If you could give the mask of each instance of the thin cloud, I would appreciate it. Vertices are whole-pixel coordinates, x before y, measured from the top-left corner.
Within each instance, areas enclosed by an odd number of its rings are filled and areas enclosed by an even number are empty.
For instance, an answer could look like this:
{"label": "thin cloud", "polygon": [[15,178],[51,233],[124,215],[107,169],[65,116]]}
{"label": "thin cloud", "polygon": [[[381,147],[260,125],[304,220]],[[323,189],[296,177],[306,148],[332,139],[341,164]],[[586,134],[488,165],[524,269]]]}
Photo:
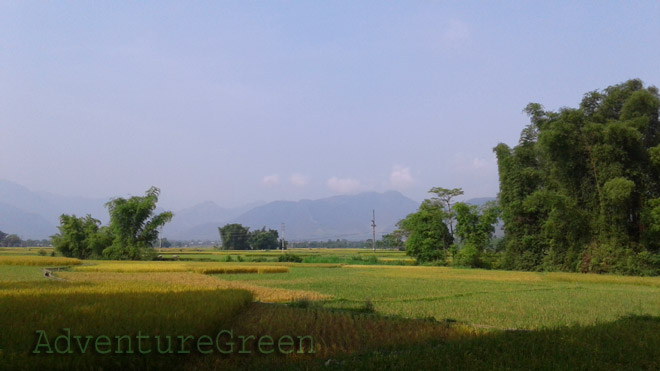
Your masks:
{"label": "thin cloud", "polygon": [[262,180],[262,184],[263,184],[270,187],[278,185],[280,182],[280,180],[279,175],[275,174],[271,175],[268,175],[263,177]]}
{"label": "thin cloud", "polygon": [[395,189],[402,189],[407,188],[414,184],[415,181],[410,173],[410,168],[397,165],[395,165],[390,175],[390,185]]}
{"label": "thin cloud", "polygon": [[308,177],[302,174],[296,173],[295,173],[290,176],[289,180],[291,184],[295,186],[300,187],[306,186],[309,182]]}
{"label": "thin cloud", "polygon": [[333,177],[328,179],[327,186],[333,191],[337,193],[343,194],[356,192],[360,189],[361,185],[359,181],[355,179],[351,178],[343,178]]}

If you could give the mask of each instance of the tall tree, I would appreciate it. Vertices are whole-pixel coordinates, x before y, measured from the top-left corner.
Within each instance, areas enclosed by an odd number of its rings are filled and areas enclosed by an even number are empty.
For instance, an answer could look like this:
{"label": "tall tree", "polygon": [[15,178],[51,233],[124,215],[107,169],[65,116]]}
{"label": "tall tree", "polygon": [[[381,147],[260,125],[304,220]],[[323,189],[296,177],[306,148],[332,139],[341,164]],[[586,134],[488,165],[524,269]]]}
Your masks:
{"label": "tall tree", "polygon": [[455,237],[453,225],[453,221],[455,217],[454,211],[451,203],[452,199],[456,197],[464,194],[463,190],[459,188],[448,189],[440,187],[434,187],[429,190],[429,193],[433,193],[437,195],[430,199],[434,202],[440,203],[440,205],[444,208],[446,216],[445,217],[445,223],[448,224],[451,235]]}
{"label": "tall tree", "polygon": [[173,214],[168,211],[154,215],[160,191],[157,187],[151,187],[142,197],[134,196],[128,199],[120,198],[113,199],[106,204],[110,214],[109,228],[114,238],[112,245],[104,250],[102,254],[111,259],[126,259],[137,260],[147,258],[154,254],[152,246],[158,241],[159,229],[173,218]]}

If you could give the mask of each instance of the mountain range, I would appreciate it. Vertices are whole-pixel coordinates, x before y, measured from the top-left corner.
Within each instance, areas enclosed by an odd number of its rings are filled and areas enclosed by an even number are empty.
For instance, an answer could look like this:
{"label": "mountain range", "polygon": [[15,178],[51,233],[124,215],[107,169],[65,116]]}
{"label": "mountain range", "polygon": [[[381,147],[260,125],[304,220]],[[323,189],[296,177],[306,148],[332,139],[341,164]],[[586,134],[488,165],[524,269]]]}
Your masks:
{"label": "mountain range", "polygon": [[[258,202],[237,208],[224,208],[210,201],[174,212],[174,219],[164,226],[161,235],[172,240],[191,240],[214,241],[219,240],[218,227],[231,223],[239,223],[254,229],[265,227],[281,231],[283,225],[286,240],[322,240],[333,239],[364,240],[372,237],[372,211],[375,210],[376,238],[395,229],[395,224],[409,214],[417,210],[419,203],[393,190],[382,193],[368,192],[352,195],[341,195],[314,200]],[[35,239],[47,238],[56,233],[60,215],[64,213],[80,216],[89,214],[107,224],[109,215],[104,205],[109,199],[93,199],[78,197],[66,197],[44,192],[35,192],[10,181],[0,180],[0,230],[6,233],[16,233],[24,239],[30,238]],[[478,205],[495,198],[481,198],[467,201]]]}

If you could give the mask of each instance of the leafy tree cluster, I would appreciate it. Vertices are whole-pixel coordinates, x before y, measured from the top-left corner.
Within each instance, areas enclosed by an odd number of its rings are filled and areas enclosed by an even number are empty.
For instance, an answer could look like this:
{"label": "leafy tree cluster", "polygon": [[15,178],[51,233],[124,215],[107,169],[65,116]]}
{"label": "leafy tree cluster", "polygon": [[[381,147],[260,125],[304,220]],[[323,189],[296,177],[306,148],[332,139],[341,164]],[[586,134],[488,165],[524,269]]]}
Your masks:
{"label": "leafy tree cluster", "polygon": [[457,203],[452,207],[456,221],[455,236],[458,242],[454,248],[453,255],[453,265],[476,267],[491,267],[492,263],[489,259],[485,259],[484,253],[491,245],[492,238],[495,231],[495,226],[499,218],[500,212],[497,202],[491,201],[482,206],[471,205],[463,202]]}
{"label": "leafy tree cluster", "polygon": [[405,241],[404,243],[405,234],[402,230],[398,229],[391,233],[383,235],[381,240],[376,242],[376,248],[395,248],[401,250],[405,250]]}
{"label": "leafy tree cluster", "polygon": [[23,242],[19,236],[15,234],[8,234],[1,231],[0,232],[0,246],[3,247],[19,247],[23,245]]}
{"label": "leafy tree cluster", "polygon": [[89,215],[79,218],[74,215],[69,215],[63,214],[60,218],[59,234],[52,236],[52,241],[55,249],[63,255],[69,257],[84,259],[93,257],[98,258],[102,257],[104,249],[110,245],[113,238],[106,227],[100,227],[101,223],[99,220],[93,218]]}
{"label": "leafy tree cluster", "polygon": [[629,81],[585,94],[579,107],[546,112],[540,104],[532,103],[525,108],[531,122],[522,132],[518,145],[512,148],[501,143],[494,148],[498,162],[500,182],[500,200],[505,231],[503,267],[508,269],[655,274],[660,273],[660,135],[659,113],[660,101],[657,87],[644,87],[640,80]]}
{"label": "leafy tree cluster", "polygon": [[398,223],[399,228],[405,233],[406,237],[405,246],[407,255],[415,257],[420,262],[439,261],[445,261],[447,257],[448,251],[454,239],[445,221],[450,217],[448,211],[440,204],[427,199],[422,202],[417,212],[410,214]]}
{"label": "leafy tree cluster", "polygon": [[173,214],[169,211],[154,215],[160,191],[157,187],[151,187],[142,197],[136,196],[128,198],[115,198],[106,203],[110,216],[110,222],[108,226],[101,226],[101,222],[88,215],[84,217],[63,214],[60,218],[59,234],[52,236],[53,245],[55,249],[65,256],[83,259],[93,257],[120,260],[133,260],[148,259],[154,255],[153,247],[158,241],[159,228],[172,219]]}
{"label": "leafy tree cluster", "polygon": [[222,243],[221,248],[225,250],[266,250],[277,249],[281,247],[281,242],[279,239],[278,231],[273,229],[267,229],[264,227],[260,230],[249,231],[249,227],[234,223],[223,226],[218,228]]}
{"label": "leafy tree cluster", "polygon": [[480,207],[461,202],[452,204],[452,199],[463,194],[462,189],[458,188],[450,189],[435,187],[428,191],[436,196],[431,198],[424,200],[417,212],[410,214],[398,223],[399,229],[392,234],[403,236],[405,248],[408,255],[413,256],[419,262],[438,262],[445,265],[449,260],[455,265],[477,267],[485,267],[491,265],[483,257],[484,250],[490,246],[492,238],[499,215],[499,209],[496,203],[492,202]]}

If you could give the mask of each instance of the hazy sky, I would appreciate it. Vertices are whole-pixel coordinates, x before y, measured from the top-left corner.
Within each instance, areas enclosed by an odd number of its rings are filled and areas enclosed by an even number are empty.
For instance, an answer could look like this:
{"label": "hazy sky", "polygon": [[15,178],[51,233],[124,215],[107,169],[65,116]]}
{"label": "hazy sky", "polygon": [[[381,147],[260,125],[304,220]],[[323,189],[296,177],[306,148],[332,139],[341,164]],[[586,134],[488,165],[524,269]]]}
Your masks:
{"label": "hazy sky", "polygon": [[499,189],[493,148],[499,141],[514,145],[528,120],[521,110],[530,102],[539,102],[549,109],[578,105],[583,93],[637,77],[652,85],[660,85],[660,1],[547,1],[527,2],[345,1],[124,2],[2,1],[0,5],[0,177],[36,190],[91,197],[141,195],[151,184],[162,188],[161,206],[177,209],[210,199],[224,206],[235,206],[257,200],[316,198],[358,191],[395,189],[420,201],[432,186],[463,187],[467,197],[494,196]]}

